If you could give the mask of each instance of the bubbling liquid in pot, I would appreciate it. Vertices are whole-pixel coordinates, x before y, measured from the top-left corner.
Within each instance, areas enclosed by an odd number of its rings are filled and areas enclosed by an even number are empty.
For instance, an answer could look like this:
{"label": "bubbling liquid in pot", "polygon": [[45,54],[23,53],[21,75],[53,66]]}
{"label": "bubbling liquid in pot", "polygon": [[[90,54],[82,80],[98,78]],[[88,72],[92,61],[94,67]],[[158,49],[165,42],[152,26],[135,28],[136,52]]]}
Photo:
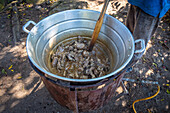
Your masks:
{"label": "bubbling liquid in pot", "polygon": [[100,77],[110,73],[110,69],[111,65],[109,55],[110,52],[108,48],[102,43],[98,41],[96,43],[92,51],[90,52],[89,53],[88,48],[90,41],[90,39],[91,38],[78,36],[79,37],[73,37],[68,39],[70,40],[65,40],[55,46],[53,50],[50,53],[48,61],[48,67],[51,73],[61,76],[69,78],[78,79],[88,79]]}

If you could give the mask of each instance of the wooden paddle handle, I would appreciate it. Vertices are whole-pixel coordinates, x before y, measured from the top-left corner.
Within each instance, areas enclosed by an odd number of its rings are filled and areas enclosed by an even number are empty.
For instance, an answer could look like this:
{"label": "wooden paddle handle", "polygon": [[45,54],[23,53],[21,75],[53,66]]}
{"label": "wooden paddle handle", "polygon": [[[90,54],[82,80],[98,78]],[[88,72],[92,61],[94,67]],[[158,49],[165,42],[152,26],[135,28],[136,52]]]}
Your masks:
{"label": "wooden paddle handle", "polygon": [[92,51],[94,45],[98,37],[101,27],[103,23],[103,19],[106,11],[107,10],[107,6],[108,6],[110,0],[105,0],[104,7],[103,5],[102,12],[101,11],[100,15],[97,22],[96,23],[93,33],[89,48],[89,51]]}

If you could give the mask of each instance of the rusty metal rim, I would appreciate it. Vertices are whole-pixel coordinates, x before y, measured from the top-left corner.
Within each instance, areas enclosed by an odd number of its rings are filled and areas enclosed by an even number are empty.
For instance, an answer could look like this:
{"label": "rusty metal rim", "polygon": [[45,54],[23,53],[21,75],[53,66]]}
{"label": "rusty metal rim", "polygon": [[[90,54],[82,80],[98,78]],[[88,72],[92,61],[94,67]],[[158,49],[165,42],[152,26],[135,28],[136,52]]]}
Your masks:
{"label": "rusty metal rim", "polygon": [[123,69],[118,73],[115,75],[109,78],[105,79],[102,80],[98,82],[93,84],[94,83],[89,83],[88,85],[88,83],[84,85],[70,84],[71,83],[73,82],[69,82],[67,80],[67,83],[70,83],[68,84],[64,84],[60,82],[62,80],[56,80],[58,81],[49,78],[45,76],[46,75],[42,72],[37,68],[36,68],[30,60],[29,58],[29,60],[31,65],[34,70],[42,77],[43,77],[53,83],[64,87],[69,88],[74,91],[77,89],[86,89],[90,87],[94,87],[97,86],[95,87],[105,84],[107,85],[112,82],[116,79],[123,73],[125,72],[131,63],[131,62]]}

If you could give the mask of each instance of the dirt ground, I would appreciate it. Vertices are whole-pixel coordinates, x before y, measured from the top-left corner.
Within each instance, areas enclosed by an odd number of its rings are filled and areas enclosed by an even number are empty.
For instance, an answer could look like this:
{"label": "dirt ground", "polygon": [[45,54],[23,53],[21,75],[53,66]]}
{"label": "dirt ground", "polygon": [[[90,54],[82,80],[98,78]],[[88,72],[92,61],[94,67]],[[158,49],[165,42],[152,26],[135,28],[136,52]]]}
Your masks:
{"label": "dirt ground", "polygon": [[[0,78],[0,112],[3,113],[71,113],[73,112],[55,102],[45,87],[39,76],[31,67],[29,63],[26,51],[26,47],[25,42],[26,42],[27,34],[22,29],[22,27],[27,21],[32,20],[37,23],[44,18],[55,12],[63,11],[69,9],[88,9],[100,11],[103,4],[102,0],[66,0],[60,2],[56,7],[52,9],[53,2],[46,4],[42,4],[34,6],[31,4],[25,3],[18,6],[19,13],[19,17],[21,32],[21,40],[14,44],[12,31],[11,28],[11,17],[9,9],[0,14]],[[170,113],[170,53],[169,49],[170,47],[170,22],[169,18],[165,16],[161,21],[158,28],[156,32],[149,43],[147,47],[147,51],[140,61],[132,68],[134,69],[123,77],[138,80],[157,81],[161,88],[160,93],[154,98],[150,100],[140,102],[135,105],[136,109],[138,113]],[[124,83],[130,94],[124,94],[123,90],[121,86],[117,89],[115,95],[108,104],[101,108],[94,111],[90,111],[87,113],[129,113],[133,112],[132,103],[137,99],[138,99],[150,96],[156,93],[157,89],[156,85],[147,84],[135,83],[124,81]],[[124,23],[126,18],[129,5],[126,1],[122,0],[118,1],[114,0],[111,0],[107,10],[107,14],[111,15],[119,20]]]}

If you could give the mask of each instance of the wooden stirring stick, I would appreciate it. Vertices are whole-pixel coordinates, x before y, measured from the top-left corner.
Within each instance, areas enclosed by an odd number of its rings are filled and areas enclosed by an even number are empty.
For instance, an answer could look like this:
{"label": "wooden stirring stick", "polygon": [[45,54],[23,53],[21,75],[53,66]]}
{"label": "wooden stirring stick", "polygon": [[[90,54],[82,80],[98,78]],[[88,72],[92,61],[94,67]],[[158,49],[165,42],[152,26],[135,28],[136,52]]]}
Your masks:
{"label": "wooden stirring stick", "polygon": [[92,51],[94,45],[98,37],[101,27],[103,23],[103,19],[106,11],[107,10],[107,6],[108,6],[110,0],[105,0],[104,5],[102,9],[102,12],[101,12],[97,22],[95,26],[95,28],[93,32],[92,38],[89,46],[89,51]]}

